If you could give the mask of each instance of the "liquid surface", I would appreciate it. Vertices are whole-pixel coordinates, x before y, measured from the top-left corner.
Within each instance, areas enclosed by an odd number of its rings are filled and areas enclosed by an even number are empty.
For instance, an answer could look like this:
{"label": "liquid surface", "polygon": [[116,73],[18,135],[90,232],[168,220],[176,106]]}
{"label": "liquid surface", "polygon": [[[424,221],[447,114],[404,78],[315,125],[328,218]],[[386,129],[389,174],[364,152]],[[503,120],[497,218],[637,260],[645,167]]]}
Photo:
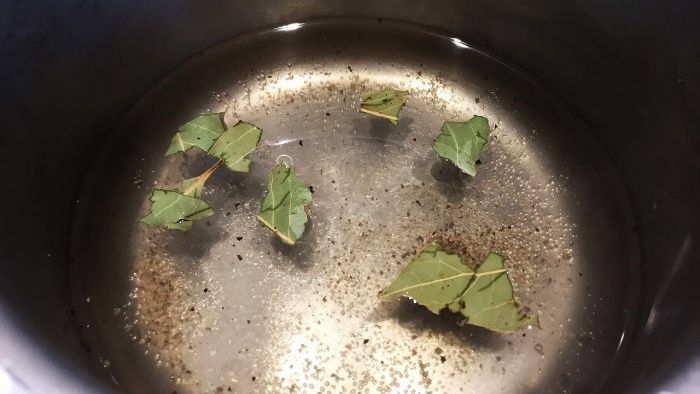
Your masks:
{"label": "liquid surface", "polygon": [[[217,392],[434,393],[575,393],[596,390],[612,367],[629,313],[633,285],[627,277],[633,260],[624,202],[603,156],[589,138],[586,130],[551,97],[518,73],[460,41],[394,23],[347,21],[293,25],[244,37],[202,52],[169,76],[137,104],[97,162],[79,203],[73,241],[75,304],[84,325],[82,333],[118,386],[129,392],[213,393]],[[376,296],[427,243],[436,237],[461,246],[471,263],[480,262],[491,249],[504,255],[518,302],[540,315],[541,326],[513,334],[497,334],[472,326],[458,327],[450,316],[436,316],[407,300],[383,303]],[[187,234],[147,228],[136,221],[147,212],[147,199],[153,187],[168,188],[207,169],[215,160],[195,151],[166,158],[162,156],[178,126],[202,112],[224,112],[228,126],[242,118],[264,129],[262,146],[253,154],[250,174],[232,173],[222,167],[209,179],[204,197],[217,214],[196,223]],[[288,248],[255,221],[268,172],[278,160],[287,160],[314,191],[309,226],[299,245]],[[474,179],[436,157],[430,147],[444,120],[467,120],[476,114],[488,117],[493,131]],[[388,87],[411,91],[398,126],[358,112],[359,94]]]}

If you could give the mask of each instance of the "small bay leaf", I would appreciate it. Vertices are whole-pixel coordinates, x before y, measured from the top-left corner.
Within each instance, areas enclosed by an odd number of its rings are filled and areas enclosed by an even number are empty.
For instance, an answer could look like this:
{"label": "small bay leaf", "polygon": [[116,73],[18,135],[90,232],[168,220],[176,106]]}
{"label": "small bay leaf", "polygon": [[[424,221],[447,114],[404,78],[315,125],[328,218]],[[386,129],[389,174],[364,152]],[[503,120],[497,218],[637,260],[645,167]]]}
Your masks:
{"label": "small bay leaf", "polygon": [[174,191],[159,189],[155,189],[150,197],[151,211],[139,221],[153,227],[162,227],[184,231],[189,230],[192,225],[192,221],[210,216],[214,213],[206,202],[198,198],[190,196]]}
{"label": "small bay leaf", "polygon": [[539,321],[536,315],[528,315],[515,304],[512,285],[504,267],[504,258],[498,254],[491,252],[480,266],[473,270],[463,263],[458,255],[446,253],[438,242],[434,242],[429,245],[403,269],[397,277],[379,296],[384,300],[406,295],[436,314],[446,308],[453,312],[462,314],[465,318],[464,323],[479,326],[496,332],[511,332],[530,326],[539,326]]}
{"label": "small bay leaf", "polygon": [[177,191],[187,196],[190,196],[198,198],[202,196],[204,185],[208,179],[213,173],[224,161],[220,161],[199,176],[187,179],[179,183],[176,187]]}
{"label": "small bay leaf", "polygon": [[185,196],[189,196],[197,198],[201,197],[206,179],[204,179],[200,176],[195,177],[184,180],[177,185],[176,186],[177,191]]}
{"label": "small bay leaf", "polygon": [[538,316],[525,314],[515,303],[512,286],[504,266],[504,257],[492,251],[477,269],[474,279],[460,299],[459,303],[462,307],[459,312],[466,317],[465,323],[483,327],[493,331],[504,332],[517,331],[530,325],[539,327]]}
{"label": "small bay leaf", "polygon": [[167,156],[175,153],[188,151],[195,146],[205,151],[209,150],[217,139],[225,132],[225,125],[223,121],[224,113],[214,113],[212,114],[203,114],[189,121],[180,127],[179,130],[172,139],[169,147],[165,154]]}
{"label": "small bay leaf", "polygon": [[435,139],[432,148],[439,156],[447,159],[454,163],[462,172],[472,176],[476,176],[476,162],[479,158],[488,140],[489,132],[489,126],[488,121],[485,117],[479,116],[475,116],[467,122],[445,122],[441,128],[441,133]]}
{"label": "small bay leaf", "polygon": [[313,202],[311,193],[302,180],[293,172],[292,168],[281,162],[269,173],[267,183],[267,192],[263,200],[259,213],[256,218],[259,222],[271,230],[286,244],[293,245],[298,241],[303,234],[308,218],[304,208]]}
{"label": "small bay leaf", "polygon": [[256,149],[260,142],[262,134],[262,129],[250,123],[239,121],[236,125],[228,129],[218,138],[209,151],[210,155],[221,158],[228,168],[233,171],[242,172],[248,172],[249,168],[250,160],[245,157]]}
{"label": "small bay leaf", "polygon": [[360,111],[361,112],[387,119],[396,127],[398,124],[398,115],[400,110],[402,109],[406,102],[406,97],[409,93],[407,91],[389,90],[385,90],[383,91],[375,92],[362,95],[362,99]]}

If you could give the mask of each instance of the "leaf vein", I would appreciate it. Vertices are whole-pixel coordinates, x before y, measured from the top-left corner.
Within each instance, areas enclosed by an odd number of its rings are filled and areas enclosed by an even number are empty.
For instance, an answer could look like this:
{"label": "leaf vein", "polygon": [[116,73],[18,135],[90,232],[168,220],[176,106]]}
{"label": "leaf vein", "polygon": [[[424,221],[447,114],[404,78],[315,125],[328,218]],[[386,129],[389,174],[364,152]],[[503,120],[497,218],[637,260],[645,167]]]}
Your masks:
{"label": "leaf vein", "polygon": [[464,273],[444,278],[438,279],[409,286],[381,295],[384,297],[388,297],[404,292],[417,288],[419,288],[447,281],[456,279],[462,277],[474,276],[474,273]]}

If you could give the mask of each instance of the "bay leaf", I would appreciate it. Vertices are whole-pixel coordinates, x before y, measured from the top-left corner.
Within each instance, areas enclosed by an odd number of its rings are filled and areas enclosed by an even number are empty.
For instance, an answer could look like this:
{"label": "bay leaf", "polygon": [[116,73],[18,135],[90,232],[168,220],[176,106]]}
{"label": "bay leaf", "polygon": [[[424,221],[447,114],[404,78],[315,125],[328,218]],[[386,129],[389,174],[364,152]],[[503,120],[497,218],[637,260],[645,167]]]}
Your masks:
{"label": "bay leaf", "polygon": [[512,285],[504,267],[504,259],[501,255],[491,252],[480,266],[473,270],[464,263],[458,255],[446,253],[440,243],[434,242],[429,245],[405,267],[397,277],[380,295],[381,299],[386,300],[400,296],[405,296],[426,307],[435,314],[439,314],[446,308],[453,312],[462,314],[465,318],[464,323],[479,326],[496,332],[511,332],[530,326],[539,326],[539,321],[536,315],[528,315],[515,304]]}
{"label": "bay leaf", "polygon": [[181,181],[176,187],[177,191],[187,196],[190,196],[198,198],[202,196],[204,185],[213,172],[224,162],[220,160],[213,166],[200,175],[196,177],[191,178]]}
{"label": "bay leaf", "polygon": [[223,113],[201,114],[180,127],[178,132],[173,137],[170,145],[165,154],[167,156],[180,152],[184,152],[196,147],[206,151],[210,149],[214,143],[225,131],[225,125],[223,121]]}
{"label": "bay leaf", "polygon": [[301,238],[305,229],[305,225],[308,219],[305,209],[312,201],[311,193],[305,184],[286,163],[280,163],[269,173],[267,181],[267,191],[256,219],[276,234],[283,243],[293,245]]}
{"label": "bay leaf", "polygon": [[200,176],[195,177],[184,180],[177,185],[176,186],[176,190],[180,193],[187,196],[191,196],[197,198],[201,197],[203,193],[203,189],[206,179],[204,179]]}
{"label": "bay leaf", "polygon": [[476,162],[479,158],[484,148],[487,143],[490,130],[488,120],[484,117],[476,115],[466,122],[452,122],[446,121],[441,128],[441,132],[435,139],[432,148],[439,156],[447,159],[454,163],[462,172],[472,176],[476,176]]}
{"label": "bay leaf", "polygon": [[467,265],[463,264],[459,256],[444,252],[440,244],[435,242],[430,244],[406,266],[396,279],[379,296],[385,300],[401,296],[410,297],[418,303],[426,307],[432,312],[437,314],[449,304],[462,295],[475,274]]}
{"label": "bay leaf", "polygon": [[516,331],[529,326],[539,326],[539,321],[537,315],[528,315],[515,304],[512,285],[504,267],[504,257],[492,251],[477,269],[473,280],[457,302],[461,308],[459,312],[466,318],[465,323],[486,328],[493,331],[504,332]]}
{"label": "bay leaf", "polygon": [[218,138],[209,151],[210,155],[221,158],[228,168],[233,171],[244,172],[248,172],[249,168],[250,160],[245,157],[256,149],[260,142],[262,134],[262,130],[257,126],[247,122],[239,121],[236,125],[228,129]]}
{"label": "bay leaf", "polygon": [[152,227],[163,227],[182,231],[186,231],[190,229],[192,225],[192,221],[210,216],[214,213],[207,203],[201,199],[183,194],[175,191],[160,189],[154,189],[150,198],[151,210],[148,214],[140,219],[140,222],[144,223]]}
{"label": "bay leaf", "polygon": [[390,90],[385,90],[383,91],[364,94],[363,93],[360,111],[361,112],[387,119],[396,127],[398,124],[398,115],[400,111],[406,103],[406,97],[410,93],[406,91]]}

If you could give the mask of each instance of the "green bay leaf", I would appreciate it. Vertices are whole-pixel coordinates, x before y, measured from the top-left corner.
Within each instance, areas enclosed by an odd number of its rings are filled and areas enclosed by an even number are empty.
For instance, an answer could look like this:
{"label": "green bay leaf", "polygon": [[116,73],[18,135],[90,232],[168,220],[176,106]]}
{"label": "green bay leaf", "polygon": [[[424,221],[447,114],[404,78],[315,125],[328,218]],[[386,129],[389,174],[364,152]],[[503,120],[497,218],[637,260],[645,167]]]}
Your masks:
{"label": "green bay leaf", "polygon": [[261,141],[262,131],[259,127],[250,123],[239,121],[236,125],[226,131],[218,138],[209,151],[210,155],[221,158],[229,169],[233,171],[244,172],[248,172],[250,160],[245,157],[256,149]]}
{"label": "green bay leaf", "polygon": [[360,111],[361,112],[387,119],[396,127],[398,124],[398,114],[405,104],[408,91],[388,90],[383,91],[364,94],[363,93]]}
{"label": "green bay leaf", "polygon": [[483,327],[493,331],[504,332],[516,331],[531,325],[539,327],[538,316],[525,314],[515,303],[512,285],[504,266],[504,257],[492,251],[477,269],[473,280],[457,302],[461,307],[459,311],[466,318],[465,323]]}
{"label": "green bay leaf", "polygon": [[480,266],[473,270],[463,263],[458,255],[446,253],[439,243],[434,242],[429,245],[403,269],[397,278],[379,295],[384,301],[399,296],[408,296],[437,315],[446,308],[453,312],[462,314],[465,318],[464,323],[479,326],[493,331],[502,332],[516,331],[529,326],[539,326],[538,316],[528,314],[518,307],[514,299],[512,285],[504,267],[504,258],[498,254],[491,252]]}
{"label": "green bay leaf", "polygon": [[171,143],[165,154],[167,156],[175,153],[187,151],[195,147],[208,151],[214,143],[225,131],[225,125],[223,121],[224,113],[215,113],[211,114],[203,114],[191,120],[180,127],[178,133],[172,138]]}
{"label": "green bay leaf", "polygon": [[444,122],[439,135],[435,139],[432,148],[439,156],[447,159],[454,163],[462,172],[472,176],[476,176],[476,162],[479,158],[484,148],[487,143],[490,129],[487,118],[480,116],[475,116],[467,122]]}
{"label": "green bay leaf", "polygon": [[140,219],[140,222],[144,223],[152,227],[162,227],[184,231],[190,230],[193,221],[199,219],[207,217],[214,213],[207,203],[201,199],[183,194],[175,191],[160,189],[154,189],[150,198],[151,210],[148,214]]}
{"label": "green bay leaf", "polygon": [[440,244],[436,242],[430,244],[406,266],[396,279],[379,296],[385,300],[401,296],[410,297],[418,303],[426,307],[432,312],[437,314],[449,304],[461,296],[472,279],[474,273],[467,265],[463,264],[459,256],[444,252]]}
{"label": "green bay leaf", "polygon": [[293,172],[292,168],[281,162],[269,173],[267,183],[267,191],[256,219],[272,231],[286,244],[293,245],[298,241],[303,234],[308,218],[305,209],[312,201],[311,193],[302,180]]}

